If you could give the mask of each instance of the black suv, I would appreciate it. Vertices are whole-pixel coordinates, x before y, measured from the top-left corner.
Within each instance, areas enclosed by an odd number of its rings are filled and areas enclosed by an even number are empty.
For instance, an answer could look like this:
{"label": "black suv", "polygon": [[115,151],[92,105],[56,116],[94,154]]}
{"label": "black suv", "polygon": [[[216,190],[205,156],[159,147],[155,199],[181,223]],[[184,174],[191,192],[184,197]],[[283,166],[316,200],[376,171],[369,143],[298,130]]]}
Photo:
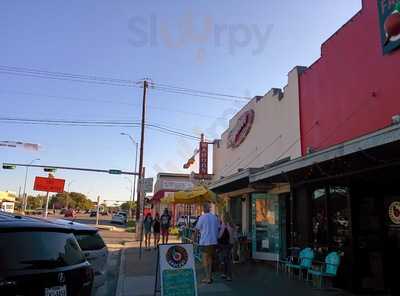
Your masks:
{"label": "black suv", "polygon": [[90,265],[86,260],[70,228],[60,225],[23,216],[0,213],[0,295],[29,295],[52,296],[62,296],[91,295],[93,281],[93,271]]}

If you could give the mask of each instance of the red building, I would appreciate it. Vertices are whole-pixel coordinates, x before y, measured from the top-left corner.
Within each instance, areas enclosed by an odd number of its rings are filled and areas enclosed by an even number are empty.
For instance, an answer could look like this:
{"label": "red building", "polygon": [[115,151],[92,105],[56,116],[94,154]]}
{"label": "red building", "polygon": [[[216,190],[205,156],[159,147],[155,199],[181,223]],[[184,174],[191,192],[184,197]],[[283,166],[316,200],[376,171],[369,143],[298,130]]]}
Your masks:
{"label": "red building", "polygon": [[383,54],[381,39],[379,12],[383,5],[391,10],[395,5],[396,1],[388,1],[364,0],[362,9],[321,46],[321,57],[305,71],[300,75],[300,112],[302,147],[303,156],[309,150],[320,150],[358,137],[386,127],[390,125],[392,116],[400,113],[400,50],[396,50],[388,54]]}

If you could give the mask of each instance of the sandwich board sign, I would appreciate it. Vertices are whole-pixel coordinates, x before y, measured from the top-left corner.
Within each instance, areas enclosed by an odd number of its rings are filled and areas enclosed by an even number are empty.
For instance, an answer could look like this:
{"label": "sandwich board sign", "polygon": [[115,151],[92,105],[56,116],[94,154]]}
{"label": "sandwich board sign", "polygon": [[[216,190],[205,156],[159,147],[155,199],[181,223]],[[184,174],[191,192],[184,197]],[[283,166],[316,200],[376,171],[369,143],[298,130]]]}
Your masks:
{"label": "sandwich board sign", "polygon": [[[197,288],[195,264],[193,252],[193,244],[159,244],[157,274],[159,271],[159,276],[161,287],[161,296],[197,296]],[[157,287],[158,276],[156,274],[156,289]]]}

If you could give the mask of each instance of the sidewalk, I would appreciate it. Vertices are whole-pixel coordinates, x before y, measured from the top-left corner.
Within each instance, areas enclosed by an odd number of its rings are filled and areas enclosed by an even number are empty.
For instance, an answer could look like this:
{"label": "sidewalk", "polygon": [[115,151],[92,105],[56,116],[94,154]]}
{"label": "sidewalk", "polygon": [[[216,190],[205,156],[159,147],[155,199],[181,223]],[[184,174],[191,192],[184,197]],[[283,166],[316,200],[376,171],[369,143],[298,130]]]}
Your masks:
{"label": "sidewalk", "polygon": [[[263,263],[254,263],[234,264],[234,270],[233,281],[229,282],[223,281],[217,273],[214,277],[214,283],[210,285],[200,283],[202,272],[200,266],[197,267],[198,291],[200,296],[226,296],[247,295],[251,296],[266,295],[275,295],[322,296],[326,295],[339,296],[349,296],[349,294],[342,292],[323,292],[311,289],[309,285],[297,280],[289,280],[285,274],[276,274],[274,268]],[[117,292],[117,296],[148,296],[153,295],[155,279],[156,261],[156,256],[157,252],[155,250],[147,251],[143,251],[141,260],[139,260],[139,247],[138,243],[129,243],[122,253],[120,271]]]}

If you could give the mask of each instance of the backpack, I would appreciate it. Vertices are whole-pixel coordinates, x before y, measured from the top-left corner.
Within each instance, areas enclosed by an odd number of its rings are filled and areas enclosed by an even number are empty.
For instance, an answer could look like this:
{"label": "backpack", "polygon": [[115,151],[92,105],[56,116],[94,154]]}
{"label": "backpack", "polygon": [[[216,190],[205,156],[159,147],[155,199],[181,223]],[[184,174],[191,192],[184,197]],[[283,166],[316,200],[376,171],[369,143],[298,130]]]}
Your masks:
{"label": "backpack", "polygon": [[229,245],[230,243],[230,235],[227,227],[226,226],[222,235],[219,239],[219,243],[222,245]]}

